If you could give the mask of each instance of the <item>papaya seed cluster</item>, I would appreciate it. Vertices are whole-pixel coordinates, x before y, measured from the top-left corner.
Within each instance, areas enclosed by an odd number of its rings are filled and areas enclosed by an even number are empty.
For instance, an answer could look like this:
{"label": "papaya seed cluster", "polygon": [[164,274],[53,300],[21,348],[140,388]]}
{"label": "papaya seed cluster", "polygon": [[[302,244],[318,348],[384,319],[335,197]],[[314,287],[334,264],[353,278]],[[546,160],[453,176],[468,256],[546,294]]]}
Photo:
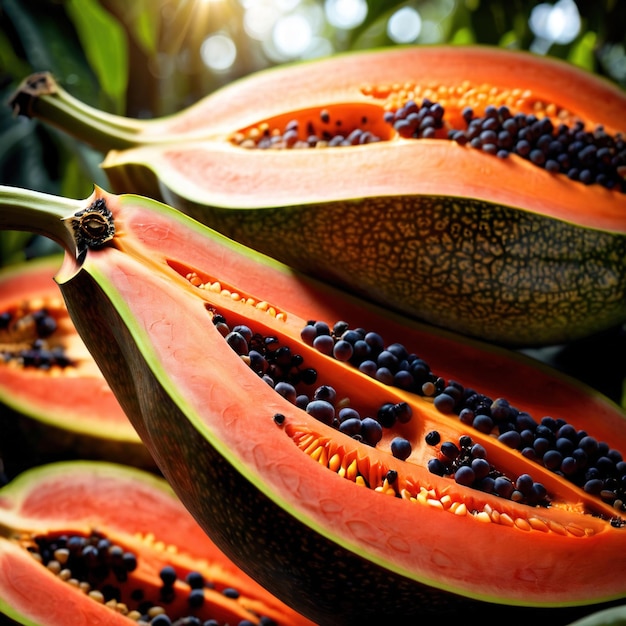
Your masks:
{"label": "papaya seed cluster", "polygon": [[[377,332],[349,328],[346,322],[337,322],[332,328],[322,321],[311,321],[302,329],[301,338],[321,352],[357,367],[360,371],[387,385],[395,386],[432,399],[435,407],[444,414],[457,413],[462,422],[493,436],[509,447],[518,449],[527,458],[543,465],[582,486],[585,490],[611,503],[619,511],[624,510],[623,490],[625,465],[619,452],[609,449],[606,443],[598,442],[597,454],[591,462],[579,452],[573,452],[574,439],[582,440],[585,447],[587,434],[574,429],[564,421],[546,417],[538,424],[531,416],[516,409],[503,399],[494,400],[471,389],[464,389],[458,382],[445,380],[433,374],[428,364],[400,344],[386,344]],[[407,423],[413,415],[408,403],[385,402],[370,416],[364,416],[345,399],[338,398],[334,388],[327,384],[318,385],[312,393],[302,391],[302,384],[313,385],[317,382],[317,371],[307,367],[301,355],[295,354],[275,337],[264,337],[244,325],[229,326],[222,314],[214,314],[213,321],[234,351],[278,393],[316,419],[363,443],[376,446],[382,438],[384,428],[392,429],[396,423]],[[487,450],[473,443],[469,435],[463,435],[458,442],[443,442],[427,466],[432,473],[450,477],[460,484],[531,506],[549,506],[550,498],[544,486],[527,474],[509,478],[487,461]],[[393,439],[390,446],[392,455],[406,461],[412,453],[412,443],[399,435]],[[571,456],[563,457],[566,446],[562,440],[573,431],[575,435],[570,444]],[[439,442],[430,432],[425,442],[435,447]],[[576,472],[568,469],[571,463],[577,464]],[[598,460],[604,452],[607,459]]]}
{"label": "papaya seed cluster", "polygon": [[[103,534],[95,531],[89,536],[71,534],[54,536],[43,535],[23,538],[21,543],[32,557],[61,579],[96,602],[105,605],[112,610],[125,616],[140,626],[226,626],[221,622],[210,617],[211,605],[205,601],[204,588],[213,588],[213,583],[205,578],[200,571],[178,572],[173,565],[164,565],[159,572],[161,586],[154,589],[147,589],[133,580],[133,574],[138,568],[138,555],[111,541]],[[174,588],[177,582],[184,583],[188,613],[181,616],[174,616],[168,608],[180,592],[180,587]],[[263,615],[258,622],[240,620],[236,626],[276,626],[275,621]],[[239,592],[230,586],[220,590],[224,596],[234,599],[239,598]]]}
{"label": "papaya seed cluster", "polygon": [[42,370],[50,370],[54,368],[66,369],[74,364],[63,346],[55,337],[58,327],[57,318],[50,312],[55,308],[60,308],[62,303],[33,301],[0,313],[0,357],[4,362],[23,367],[30,367]]}
{"label": "papaya seed cluster", "polygon": [[[626,142],[622,134],[611,135],[600,126],[590,130],[567,111],[552,103],[545,103],[533,98],[531,91],[501,89],[488,85],[473,88],[468,82],[455,87],[443,86],[421,87],[413,83],[402,85],[362,87],[363,95],[383,101],[383,118],[394,130],[398,137],[406,139],[437,139],[448,140],[501,158],[516,155],[551,173],[565,175],[571,180],[587,185],[594,183],[626,194]],[[298,119],[290,120],[283,128],[273,127],[266,122],[234,134],[231,140],[235,145],[246,148],[271,149],[345,147],[380,142],[382,138],[365,129],[366,119],[362,119],[363,127],[344,128],[338,119],[332,126],[328,110],[320,110],[318,125],[309,120],[304,131]],[[448,119],[444,116],[448,106],[452,112]]]}

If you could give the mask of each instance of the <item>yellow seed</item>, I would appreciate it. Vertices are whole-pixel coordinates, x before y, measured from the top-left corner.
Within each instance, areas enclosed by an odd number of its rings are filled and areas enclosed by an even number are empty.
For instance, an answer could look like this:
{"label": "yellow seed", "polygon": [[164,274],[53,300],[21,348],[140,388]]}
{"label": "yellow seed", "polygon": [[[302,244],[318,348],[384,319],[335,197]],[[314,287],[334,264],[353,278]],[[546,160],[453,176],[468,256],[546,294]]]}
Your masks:
{"label": "yellow seed", "polygon": [[56,574],[59,574],[62,568],[60,563],[58,561],[54,560],[50,560],[47,565],[47,568],[51,571]]}
{"label": "yellow seed", "polygon": [[442,510],[444,508],[440,500],[430,498],[426,501],[429,506],[434,508],[438,508]]}
{"label": "yellow seed", "polygon": [[440,501],[444,509],[449,509],[453,503],[452,499],[450,495],[444,495],[441,499]]}
{"label": "yellow seed", "polygon": [[121,602],[118,602],[115,607],[116,611],[121,614],[123,615],[127,615],[130,613],[126,604]]}
{"label": "yellow seed", "polygon": [[316,437],[312,434],[308,434],[301,437],[297,443],[298,447],[302,449],[302,450],[306,450],[308,446],[315,438]]}
{"label": "yellow seed", "polygon": [[527,520],[533,529],[538,530],[544,532],[548,532],[549,528],[545,521],[534,517],[532,517]]}
{"label": "yellow seed", "polygon": [[530,531],[532,527],[531,526],[528,521],[524,518],[516,518],[514,522],[516,527],[521,530],[528,531]]}
{"label": "yellow seed", "polygon": [[148,609],[147,614],[148,616],[152,618],[165,613],[165,609],[163,607],[159,606],[153,606]]}
{"label": "yellow seed", "polygon": [[500,512],[496,510],[492,510],[491,514],[490,515],[491,518],[494,523],[500,523]]}
{"label": "yellow seed", "polygon": [[328,458],[328,451],[326,447],[323,447],[322,452],[319,457],[319,463],[325,467],[327,467],[329,459]]}
{"label": "yellow seed", "polygon": [[85,581],[81,581],[78,586],[81,591],[86,594],[90,592],[91,588],[90,584],[89,583]]}
{"label": "yellow seed", "polygon": [[325,448],[321,445],[319,445],[310,455],[313,459],[317,461],[319,460],[321,455]]}
{"label": "yellow seed", "polygon": [[98,590],[95,589],[88,592],[88,596],[95,601],[99,603],[104,603],[104,597],[102,593]]}
{"label": "yellow seed", "polygon": [[455,515],[457,515],[462,516],[467,514],[468,512],[465,503],[461,502],[455,509],[454,511]]}
{"label": "yellow seed", "polygon": [[585,529],[574,524],[568,524],[566,527],[567,531],[571,534],[577,537],[584,537],[586,533],[585,534]]}
{"label": "yellow seed", "polygon": [[346,475],[348,479],[354,481],[357,475],[358,468],[356,459],[354,459],[350,464],[347,469]]}
{"label": "yellow seed", "polygon": [[492,521],[490,516],[489,515],[489,514],[484,511],[481,511],[475,514],[475,518],[479,521],[487,523],[489,523]]}
{"label": "yellow seed", "polygon": [[256,308],[260,310],[265,311],[269,308],[269,304],[267,302],[263,301],[262,301],[258,303],[257,302]]}
{"label": "yellow seed", "polygon": [[319,445],[319,439],[315,438],[304,450],[305,454],[312,455],[312,453],[316,450]]}
{"label": "yellow seed", "polygon": [[141,614],[140,612],[136,610],[131,610],[127,615],[127,617],[135,621],[137,621],[141,618]]}
{"label": "yellow seed", "polygon": [[359,475],[357,475],[355,479],[355,483],[356,485],[366,487],[367,485],[363,476]]}
{"label": "yellow seed", "polygon": [[210,285],[210,291],[216,293],[220,293],[222,290],[221,285],[220,283],[216,281]]}
{"label": "yellow seed", "polygon": [[54,551],[54,557],[59,563],[64,564],[67,562],[69,555],[69,550],[64,548],[60,548]]}
{"label": "yellow seed", "polygon": [[407,489],[403,488],[400,492],[402,499],[409,500],[414,500],[411,495],[409,491]]}
{"label": "yellow seed", "polygon": [[330,469],[335,472],[337,472],[341,465],[341,458],[339,454],[335,453],[330,459],[328,465],[329,469]]}
{"label": "yellow seed", "polygon": [[513,527],[514,523],[513,519],[506,513],[501,513],[499,522],[503,525]]}
{"label": "yellow seed", "polygon": [[60,571],[58,575],[61,580],[68,581],[71,579],[72,575],[70,570],[66,568]]}
{"label": "yellow seed", "polygon": [[276,319],[282,321],[286,321],[287,317],[285,313],[281,312],[276,315]]}
{"label": "yellow seed", "polygon": [[241,300],[241,296],[240,294],[236,292],[232,292],[230,295],[230,296],[233,301],[237,301]]}
{"label": "yellow seed", "polygon": [[561,535],[567,535],[567,531],[563,525],[555,521],[551,520],[548,523],[549,528],[554,532]]}

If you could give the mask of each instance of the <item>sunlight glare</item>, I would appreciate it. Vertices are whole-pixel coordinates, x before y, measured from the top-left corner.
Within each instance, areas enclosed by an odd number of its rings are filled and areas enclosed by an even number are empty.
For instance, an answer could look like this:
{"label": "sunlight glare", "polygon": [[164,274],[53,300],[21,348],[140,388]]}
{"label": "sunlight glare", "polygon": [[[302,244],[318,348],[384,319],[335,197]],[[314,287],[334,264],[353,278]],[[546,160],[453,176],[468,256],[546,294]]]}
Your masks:
{"label": "sunlight glare", "polygon": [[368,9],[366,0],[325,0],[325,6],[326,18],[331,26],[341,29],[353,29],[360,25],[366,18]]}
{"label": "sunlight glare", "polygon": [[201,58],[208,68],[215,71],[223,71],[227,70],[234,64],[237,54],[237,50],[235,44],[231,38],[223,34],[219,33],[207,37],[203,42],[200,49]]}
{"label": "sunlight glare", "polygon": [[567,44],[574,40],[580,31],[581,25],[581,17],[574,0],[559,0],[553,5],[542,3],[534,7],[530,14],[529,23],[530,28],[537,37],[552,43]]}
{"label": "sunlight glare", "polygon": [[417,10],[411,7],[405,6],[394,13],[387,22],[387,33],[389,37],[393,42],[401,44],[410,43],[416,40],[420,33],[422,28],[422,21],[420,15]]}
{"label": "sunlight glare", "polygon": [[279,18],[274,25],[272,37],[273,43],[278,53],[288,58],[296,58],[304,53],[311,43],[313,36],[311,25],[307,19],[302,15],[298,14],[290,14]]}

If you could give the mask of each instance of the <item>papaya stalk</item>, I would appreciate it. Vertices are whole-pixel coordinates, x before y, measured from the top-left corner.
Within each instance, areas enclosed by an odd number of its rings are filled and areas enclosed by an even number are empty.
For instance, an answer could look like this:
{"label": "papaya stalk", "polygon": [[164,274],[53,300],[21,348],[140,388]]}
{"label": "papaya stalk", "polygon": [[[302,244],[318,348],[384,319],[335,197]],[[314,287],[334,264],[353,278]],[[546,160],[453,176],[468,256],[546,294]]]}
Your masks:
{"label": "papaya stalk", "polygon": [[613,403],[582,385],[517,354],[424,326],[324,285],[216,233],[163,204],[134,195],[115,196],[99,189],[83,202],[57,200],[30,191],[0,188],[0,227],[38,231],[66,244],[68,252],[56,278],[78,331],[166,479],[220,549],[279,598],[318,624],[394,622],[418,619],[505,618],[513,613],[543,624],[560,624],[625,596],[626,536],[623,451],[626,447],[625,416]]}
{"label": "papaya stalk", "polygon": [[328,59],[269,70],[235,82],[176,115],[148,121],[111,116],[76,100],[47,74],[28,78],[11,101],[16,111],[51,123],[107,152],[103,165],[114,191],[139,193],[165,201],[230,237],[305,272],[401,313],[493,342],[526,346],[566,342],[615,326],[626,320],[626,180],[626,147],[624,143],[626,96],[619,88],[563,62],[523,53],[480,47],[411,47],[347,54]]}

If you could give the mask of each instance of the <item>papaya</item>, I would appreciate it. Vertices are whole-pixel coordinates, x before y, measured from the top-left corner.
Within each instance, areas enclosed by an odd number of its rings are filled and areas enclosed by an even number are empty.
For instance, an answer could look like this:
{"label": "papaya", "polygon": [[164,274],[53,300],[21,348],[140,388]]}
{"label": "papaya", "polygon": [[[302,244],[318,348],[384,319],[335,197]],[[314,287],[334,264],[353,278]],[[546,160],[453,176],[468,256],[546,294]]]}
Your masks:
{"label": "papaya", "polygon": [[11,409],[32,446],[43,456],[71,453],[83,457],[118,461],[146,468],[154,468],[154,463],[79,336],[75,330],[53,276],[60,263],[58,255],[6,267],[0,274],[0,402]]}
{"label": "papaya", "polygon": [[399,48],[337,55],[331,58],[267,70],[232,83],[176,115],[148,121],[112,116],[80,103],[44,73],[28,78],[11,101],[16,111],[51,123],[108,153],[102,165],[114,191],[137,193],[160,199],[229,236],[295,268],[402,313],[485,340],[515,346],[535,346],[568,342],[618,325],[626,319],[625,227],[626,189],[626,94],[614,85],[563,62],[526,53],[482,47],[433,47]]}
{"label": "papaya", "polygon": [[571,624],[571,626],[624,626],[626,623],[626,606],[622,605],[602,610],[580,619]]}
{"label": "papaya", "polygon": [[230,562],[208,537],[178,500],[164,480],[144,471],[126,466],[94,461],[67,461],[37,467],[22,474],[0,490],[0,613],[20,624],[48,626],[86,625],[175,624],[199,625],[246,624],[306,626],[312,624],[285,606]]}
{"label": "papaya", "polygon": [[274,595],[317,624],[405,623],[520,617],[542,624],[560,624],[626,596],[625,415],[618,407],[598,393],[518,353],[424,325],[319,282],[211,230],[170,207],[137,195],[117,196],[98,188],[83,202],[24,190],[0,189],[0,228],[36,230],[65,245],[67,252],[56,277],[77,330],[168,482],[219,548]]}

